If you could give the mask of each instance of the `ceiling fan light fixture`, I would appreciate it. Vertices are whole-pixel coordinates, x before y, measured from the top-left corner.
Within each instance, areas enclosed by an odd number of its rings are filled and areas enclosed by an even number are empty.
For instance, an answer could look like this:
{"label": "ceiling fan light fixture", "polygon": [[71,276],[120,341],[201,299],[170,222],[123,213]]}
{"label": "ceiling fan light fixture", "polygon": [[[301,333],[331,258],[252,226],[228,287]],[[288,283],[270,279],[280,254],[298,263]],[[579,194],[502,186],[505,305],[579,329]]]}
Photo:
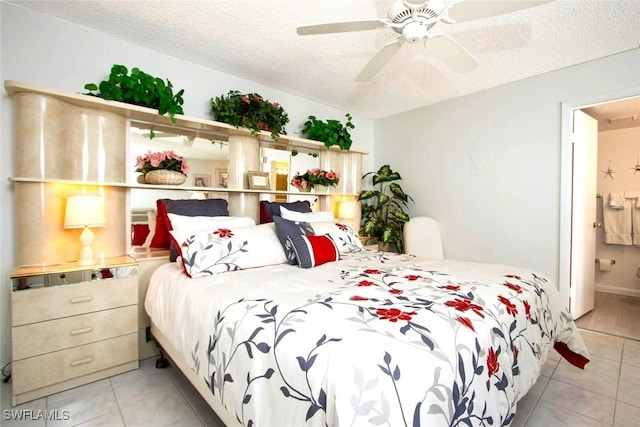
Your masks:
{"label": "ceiling fan light fixture", "polygon": [[428,28],[425,24],[419,21],[414,21],[405,25],[402,30],[402,37],[404,41],[412,44],[416,43],[420,41],[427,36]]}

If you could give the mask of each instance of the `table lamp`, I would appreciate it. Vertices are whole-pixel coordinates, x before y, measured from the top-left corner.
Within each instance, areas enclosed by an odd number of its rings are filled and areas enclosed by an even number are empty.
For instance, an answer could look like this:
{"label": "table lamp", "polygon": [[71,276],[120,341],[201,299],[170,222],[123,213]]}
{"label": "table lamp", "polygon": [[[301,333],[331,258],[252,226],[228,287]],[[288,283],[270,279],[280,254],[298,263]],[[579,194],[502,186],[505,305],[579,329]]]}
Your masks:
{"label": "table lamp", "polygon": [[79,194],[67,196],[65,213],[64,226],[65,229],[84,228],[80,236],[82,247],[80,257],[78,264],[82,266],[95,264],[92,246],[93,240],[93,234],[89,227],[101,227],[106,226],[105,212],[103,200],[101,196],[97,194]]}
{"label": "table lamp", "polygon": [[338,208],[338,219],[345,219],[349,221],[355,227],[353,223],[356,216],[356,201],[340,201]]}

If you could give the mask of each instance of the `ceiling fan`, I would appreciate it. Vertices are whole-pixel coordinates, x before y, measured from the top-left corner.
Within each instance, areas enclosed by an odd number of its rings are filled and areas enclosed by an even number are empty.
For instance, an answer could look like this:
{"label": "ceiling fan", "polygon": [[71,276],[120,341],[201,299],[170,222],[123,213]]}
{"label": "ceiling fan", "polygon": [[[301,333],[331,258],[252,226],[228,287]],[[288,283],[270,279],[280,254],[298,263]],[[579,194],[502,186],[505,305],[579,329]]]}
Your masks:
{"label": "ceiling fan", "polygon": [[478,65],[476,60],[462,45],[446,34],[440,31],[431,31],[439,21],[449,24],[474,20],[512,12],[551,2],[552,0],[395,0],[389,9],[387,18],[324,23],[297,27],[298,35],[308,35],[372,30],[384,27],[390,28],[400,35],[388,41],[368,63],[357,77],[355,81],[367,81],[374,77],[399,50],[403,43],[424,43],[427,52],[441,59],[446,65],[459,72],[469,71]]}

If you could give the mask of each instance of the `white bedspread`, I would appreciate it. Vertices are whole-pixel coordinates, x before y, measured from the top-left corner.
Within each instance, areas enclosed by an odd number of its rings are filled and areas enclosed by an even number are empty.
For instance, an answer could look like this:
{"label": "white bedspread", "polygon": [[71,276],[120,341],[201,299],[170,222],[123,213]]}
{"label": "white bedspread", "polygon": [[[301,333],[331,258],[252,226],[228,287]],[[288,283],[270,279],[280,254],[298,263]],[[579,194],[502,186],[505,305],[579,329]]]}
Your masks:
{"label": "white bedspread", "polygon": [[444,260],[433,260],[367,251],[337,262],[306,270],[284,264],[193,279],[186,277],[175,263],[163,265],[153,274],[144,305],[152,320],[176,348],[180,350],[196,374],[243,425],[273,427],[374,425],[401,426],[508,426],[516,412],[516,403],[537,380],[544,361],[556,342],[565,343],[572,352],[589,357],[570,315],[562,309],[555,285],[538,273],[521,268]]}

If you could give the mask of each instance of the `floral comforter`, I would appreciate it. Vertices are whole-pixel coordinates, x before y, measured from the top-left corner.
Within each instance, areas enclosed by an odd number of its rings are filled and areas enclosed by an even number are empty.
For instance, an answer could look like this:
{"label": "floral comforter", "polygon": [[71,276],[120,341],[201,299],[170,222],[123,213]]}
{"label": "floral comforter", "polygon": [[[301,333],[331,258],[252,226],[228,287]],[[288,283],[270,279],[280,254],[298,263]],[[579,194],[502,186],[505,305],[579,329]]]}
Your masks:
{"label": "floral comforter", "polygon": [[429,259],[365,251],[337,262],[306,270],[285,264],[216,275],[199,279],[188,279],[175,263],[164,265],[153,274],[144,306],[156,325],[184,355],[193,370],[244,426],[349,426],[372,425],[401,426],[509,426],[516,412],[516,403],[536,381],[546,357],[558,341],[573,362],[586,363],[588,353],[570,315],[561,306],[555,285],[538,273],[515,267]]}

